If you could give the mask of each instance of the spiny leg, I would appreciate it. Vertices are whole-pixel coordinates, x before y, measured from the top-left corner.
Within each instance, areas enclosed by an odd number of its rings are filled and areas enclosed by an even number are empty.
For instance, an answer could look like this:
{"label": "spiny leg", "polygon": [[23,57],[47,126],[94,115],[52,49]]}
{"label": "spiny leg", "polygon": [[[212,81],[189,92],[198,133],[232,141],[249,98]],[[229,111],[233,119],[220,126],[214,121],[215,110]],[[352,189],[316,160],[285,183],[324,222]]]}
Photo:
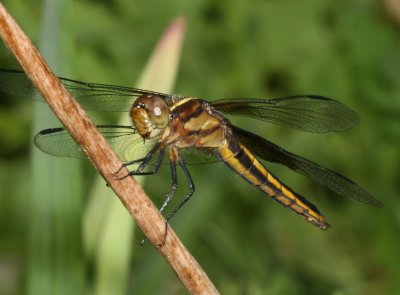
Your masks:
{"label": "spiny leg", "polygon": [[[176,163],[176,159],[177,151],[171,148],[170,150],[169,148],[169,157],[171,173],[171,189],[166,198],[159,211],[162,213],[174,195],[177,189],[178,185],[177,176]],[[164,238],[162,244],[162,246],[165,242],[167,231],[167,221],[165,224],[165,229]],[[139,243],[142,247],[145,241],[144,239]],[[161,150],[164,154],[165,149]]]}
{"label": "spiny leg", "polygon": [[[117,178],[115,179],[121,180],[129,176],[134,175],[151,175],[155,174],[159,171],[162,161],[165,150],[165,148],[161,149],[154,167],[151,171],[145,172],[143,172],[143,171],[149,163],[153,157],[156,152],[160,149],[161,145],[161,143],[157,143],[147,154],[145,157],[128,162],[122,164],[120,168],[113,175]],[[126,167],[137,163],[141,163],[137,169],[130,172],[120,177],[116,177],[116,175],[120,172],[123,167]]]}
{"label": "spiny leg", "polygon": [[169,221],[177,212],[192,196],[195,191],[195,187],[193,181],[187,168],[185,164],[183,159],[178,155],[178,162],[181,167],[183,171],[185,176],[188,183],[189,188],[189,192],[180,204],[169,213],[166,218],[166,225]]}
{"label": "spiny leg", "polygon": [[[170,150],[169,148],[169,156],[171,175],[171,189],[166,198],[159,211],[162,213],[174,195],[177,189],[178,185],[177,175],[176,164],[176,158],[178,154],[178,153],[175,149],[171,148]],[[164,245],[166,240],[167,232],[167,226],[168,222],[166,220],[165,222],[164,238],[162,244],[163,245]],[[145,240],[142,240],[141,245],[143,245],[144,241]]]}
{"label": "spiny leg", "polygon": [[170,162],[171,176],[171,191],[168,193],[166,198],[160,209],[160,213],[162,213],[174,195],[177,189],[178,185],[177,176],[176,163],[176,159],[172,156],[170,154],[169,158]]}
{"label": "spiny leg", "polygon": [[162,245],[164,245],[167,237],[168,227],[168,222],[184,204],[188,201],[195,191],[195,187],[188,170],[183,160],[179,154],[178,150],[175,148],[169,148],[169,154],[171,173],[171,177],[172,186],[171,190],[168,194],[166,199],[161,207],[160,212],[162,212],[168,204],[176,191],[178,185],[177,181],[176,160],[177,160],[183,171],[188,183],[189,188],[189,192],[181,203],[168,214],[165,220],[165,231],[163,240]]}
{"label": "spiny leg", "polygon": [[[178,186],[176,164],[176,159],[183,171],[189,186],[189,192],[181,203],[168,214],[165,220],[165,230],[164,237],[163,241],[161,245],[164,245],[166,240],[168,229],[168,222],[177,212],[191,197],[195,191],[195,187],[189,172],[183,160],[180,156],[178,150],[175,148],[169,148],[169,155],[171,174],[171,190],[168,194],[163,204],[160,209],[160,213],[162,213],[174,195],[176,191]],[[145,240],[143,239],[139,245],[143,246]]]}

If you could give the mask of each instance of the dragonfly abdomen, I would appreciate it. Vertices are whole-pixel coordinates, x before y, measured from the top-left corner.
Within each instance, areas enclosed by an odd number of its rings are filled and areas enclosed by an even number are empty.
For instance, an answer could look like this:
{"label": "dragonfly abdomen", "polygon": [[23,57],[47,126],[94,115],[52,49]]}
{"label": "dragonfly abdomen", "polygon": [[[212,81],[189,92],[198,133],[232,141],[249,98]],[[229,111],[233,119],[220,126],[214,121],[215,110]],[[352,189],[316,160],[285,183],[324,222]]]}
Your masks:
{"label": "dragonfly abdomen", "polygon": [[295,193],[289,188],[282,183],[266,169],[264,165],[242,144],[235,140],[229,140],[227,143],[218,149],[219,156],[226,164],[244,179],[275,200],[303,217],[308,221],[322,229],[327,229],[329,225],[324,217],[315,206],[299,195]]}

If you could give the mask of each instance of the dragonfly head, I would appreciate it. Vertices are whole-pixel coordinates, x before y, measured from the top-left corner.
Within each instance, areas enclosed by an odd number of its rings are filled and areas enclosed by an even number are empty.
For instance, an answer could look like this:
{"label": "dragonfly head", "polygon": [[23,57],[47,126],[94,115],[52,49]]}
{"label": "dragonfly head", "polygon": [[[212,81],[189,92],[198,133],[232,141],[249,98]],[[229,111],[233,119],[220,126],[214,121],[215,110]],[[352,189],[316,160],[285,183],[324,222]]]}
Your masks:
{"label": "dragonfly head", "polygon": [[146,94],[139,97],[134,103],[130,113],[133,123],[137,130],[140,135],[144,138],[153,138],[159,135],[167,126],[169,122],[170,115],[170,111],[168,106],[164,99],[159,96],[151,94]]}

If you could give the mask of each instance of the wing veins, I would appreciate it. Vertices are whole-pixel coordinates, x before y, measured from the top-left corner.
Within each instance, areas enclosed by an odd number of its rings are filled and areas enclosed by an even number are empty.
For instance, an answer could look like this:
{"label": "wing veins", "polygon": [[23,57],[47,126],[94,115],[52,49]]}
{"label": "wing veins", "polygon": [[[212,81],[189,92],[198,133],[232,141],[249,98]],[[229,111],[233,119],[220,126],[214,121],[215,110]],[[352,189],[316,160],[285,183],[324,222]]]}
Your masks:
{"label": "wing veins", "polygon": [[[88,83],[66,78],[59,77],[60,80],[65,87],[73,93],[75,97],[83,107],[90,110],[105,111],[128,111],[137,97],[141,95],[148,94],[160,96],[167,100],[171,100],[172,96],[162,93],[135,88],[95,83]],[[34,88],[32,83],[24,72],[16,70],[0,69],[0,89],[1,91],[15,95],[24,96],[33,95],[34,99],[42,102],[44,101],[40,94],[32,92]]]}
{"label": "wing veins", "polygon": [[234,133],[243,144],[257,156],[267,161],[281,164],[286,166],[294,171],[304,175],[313,180],[314,180],[339,195],[349,197],[361,202],[378,207],[382,207],[382,203],[372,195],[360,187],[351,180],[337,173],[319,165],[313,162],[291,153],[259,136],[237,127],[232,126]]}
{"label": "wing veins", "polygon": [[359,119],[356,113],[339,102],[325,97],[313,95],[306,95],[302,96],[294,96],[271,99],[263,99],[253,98],[245,99],[239,98],[227,99],[223,99],[211,102],[211,105],[221,112],[226,114],[251,117],[252,118],[268,122],[282,125],[308,132],[316,132],[343,131],[357,124]]}

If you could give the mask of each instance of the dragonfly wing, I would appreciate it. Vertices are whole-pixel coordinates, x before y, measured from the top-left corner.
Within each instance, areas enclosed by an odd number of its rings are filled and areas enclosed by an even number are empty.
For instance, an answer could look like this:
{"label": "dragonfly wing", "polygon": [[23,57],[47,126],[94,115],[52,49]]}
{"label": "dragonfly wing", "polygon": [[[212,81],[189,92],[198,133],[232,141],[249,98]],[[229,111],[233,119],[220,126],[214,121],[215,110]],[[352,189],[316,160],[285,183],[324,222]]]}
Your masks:
{"label": "dragonfly wing", "polygon": [[[154,145],[156,141],[152,140],[148,140],[144,141],[139,134],[135,132],[135,129],[129,126],[100,125],[96,126],[120,158],[127,162],[137,159],[143,158]],[[87,159],[85,154],[64,128],[55,128],[51,129],[47,129],[40,132],[35,136],[34,141],[37,147],[44,152],[51,155],[63,157],[69,157],[81,159]]]}
{"label": "dragonfly wing", "polygon": [[340,102],[321,96],[311,95],[305,95],[303,96],[292,96],[272,99],[238,98],[217,100],[210,103],[218,110],[225,114],[249,117],[272,123],[286,126],[303,131],[320,133],[332,131],[343,131],[353,126],[358,123],[359,119],[358,115],[353,111]]}
{"label": "dragonfly wing", "polygon": [[[156,143],[157,139],[144,140],[132,127],[128,126],[100,125],[96,128],[100,131],[112,148],[124,162],[130,162],[134,160],[144,158]],[[53,128],[40,131],[34,138],[35,145],[43,152],[54,156],[75,158],[80,159],[87,159],[86,155],[64,128]],[[185,159],[185,163],[189,165],[194,165],[212,163],[220,161],[215,155],[212,150],[207,149],[189,148],[180,149],[181,156]],[[157,159],[159,152],[153,155],[152,159],[149,163],[149,166],[153,166]],[[169,164],[168,157],[164,157],[163,164]],[[138,165],[131,165],[127,167],[133,171]]]}
{"label": "dragonfly wing", "polygon": [[345,177],[339,174],[285,150],[269,141],[257,135],[236,127],[232,126],[234,135],[252,152],[259,157],[267,161],[281,164],[286,166],[296,172],[300,173],[317,182],[340,195],[352,198],[358,201],[379,207],[382,207],[382,203],[368,192],[361,188],[357,184]]}
{"label": "dragonfly wing", "polygon": [[[135,99],[140,96],[146,94],[151,94],[160,96],[167,100],[172,98],[169,95],[135,88],[117,86],[93,83],[87,83],[69,79],[59,78],[61,82],[72,94],[75,97],[82,107],[88,110],[103,111],[129,111]],[[33,98],[40,101],[44,101],[38,92],[33,91],[34,88],[32,83],[23,71],[0,69],[0,91],[14,95],[27,97],[33,95]]]}

